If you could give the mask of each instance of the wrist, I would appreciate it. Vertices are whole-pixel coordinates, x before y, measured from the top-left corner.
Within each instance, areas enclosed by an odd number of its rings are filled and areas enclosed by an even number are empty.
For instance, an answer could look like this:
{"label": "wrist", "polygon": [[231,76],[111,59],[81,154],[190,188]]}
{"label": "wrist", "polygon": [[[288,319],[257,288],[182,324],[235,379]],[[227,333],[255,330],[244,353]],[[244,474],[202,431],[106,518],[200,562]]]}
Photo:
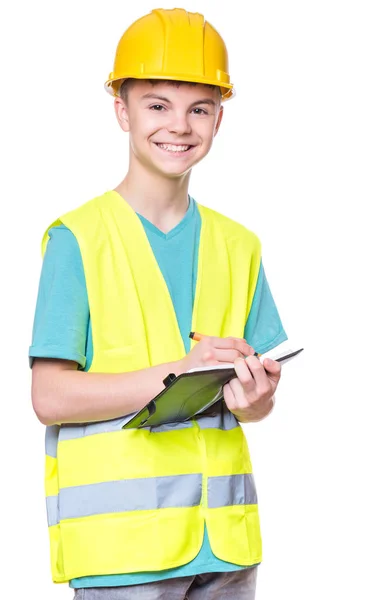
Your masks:
{"label": "wrist", "polygon": [[186,357],[183,358],[178,360],[173,363],[172,364],[173,369],[172,370],[177,376],[187,371],[186,358]]}
{"label": "wrist", "polygon": [[243,423],[258,422],[262,420],[268,416],[272,412],[275,402],[275,398],[273,395],[265,404],[265,405],[260,407],[260,411],[250,409],[243,409],[235,411],[231,411],[239,422]]}

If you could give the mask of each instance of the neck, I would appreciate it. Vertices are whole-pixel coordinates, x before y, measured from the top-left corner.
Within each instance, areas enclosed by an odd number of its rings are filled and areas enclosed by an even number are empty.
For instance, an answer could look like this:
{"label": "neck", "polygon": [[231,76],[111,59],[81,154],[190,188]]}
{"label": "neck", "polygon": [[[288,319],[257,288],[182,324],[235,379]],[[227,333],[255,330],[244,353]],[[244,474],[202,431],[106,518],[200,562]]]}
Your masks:
{"label": "neck", "polygon": [[176,178],[167,178],[156,172],[151,172],[136,160],[132,159],[128,172],[124,179],[115,189],[128,203],[135,211],[146,218],[162,231],[166,233],[175,227],[183,219],[188,207],[188,188],[190,176],[190,172]]}

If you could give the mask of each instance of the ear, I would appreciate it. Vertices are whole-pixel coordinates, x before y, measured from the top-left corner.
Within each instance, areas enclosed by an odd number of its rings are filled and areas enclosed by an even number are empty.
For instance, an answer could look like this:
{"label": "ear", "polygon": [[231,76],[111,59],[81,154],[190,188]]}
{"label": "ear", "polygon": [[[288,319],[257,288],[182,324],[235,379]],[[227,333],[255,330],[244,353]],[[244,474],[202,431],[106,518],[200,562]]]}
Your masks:
{"label": "ear", "polygon": [[130,132],[130,125],[129,118],[128,109],[123,99],[119,97],[115,97],[114,102],[114,107],[117,120],[121,128],[125,132]]}
{"label": "ear", "polygon": [[214,132],[214,138],[217,134],[223,117],[223,113],[224,109],[222,104],[220,107],[218,116]]}

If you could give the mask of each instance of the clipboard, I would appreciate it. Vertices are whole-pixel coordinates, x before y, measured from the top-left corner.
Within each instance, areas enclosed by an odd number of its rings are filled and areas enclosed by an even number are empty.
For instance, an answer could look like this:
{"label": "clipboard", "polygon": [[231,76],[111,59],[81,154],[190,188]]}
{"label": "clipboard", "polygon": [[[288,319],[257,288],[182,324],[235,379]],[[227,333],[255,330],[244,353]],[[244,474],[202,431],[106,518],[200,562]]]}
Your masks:
{"label": "clipboard", "polygon": [[[217,402],[223,399],[223,386],[236,376],[235,368],[230,362],[226,364],[192,369],[177,376],[171,372],[163,381],[165,388],[144,407],[135,413],[130,414],[122,426],[123,429],[131,428],[154,427],[173,422],[183,422],[203,413]],[[283,363],[287,362],[300,353],[302,348],[271,359]],[[262,361],[267,357],[261,357]]]}

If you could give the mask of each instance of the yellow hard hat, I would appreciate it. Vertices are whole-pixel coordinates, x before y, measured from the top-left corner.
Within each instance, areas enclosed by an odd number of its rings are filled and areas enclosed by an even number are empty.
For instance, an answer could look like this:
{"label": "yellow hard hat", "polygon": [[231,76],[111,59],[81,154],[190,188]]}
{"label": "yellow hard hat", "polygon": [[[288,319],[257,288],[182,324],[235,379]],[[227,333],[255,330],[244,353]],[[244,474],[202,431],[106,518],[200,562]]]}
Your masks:
{"label": "yellow hard hat", "polygon": [[146,79],[157,79],[192,82],[215,85],[220,87],[223,101],[230,98],[235,94],[228,72],[228,56],[224,41],[211,24],[206,22],[202,14],[188,12],[183,9],[156,9],[136,21],[125,31],[118,44],[113,70],[105,84],[105,89],[114,96],[118,95],[121,83],[125,78]]}

